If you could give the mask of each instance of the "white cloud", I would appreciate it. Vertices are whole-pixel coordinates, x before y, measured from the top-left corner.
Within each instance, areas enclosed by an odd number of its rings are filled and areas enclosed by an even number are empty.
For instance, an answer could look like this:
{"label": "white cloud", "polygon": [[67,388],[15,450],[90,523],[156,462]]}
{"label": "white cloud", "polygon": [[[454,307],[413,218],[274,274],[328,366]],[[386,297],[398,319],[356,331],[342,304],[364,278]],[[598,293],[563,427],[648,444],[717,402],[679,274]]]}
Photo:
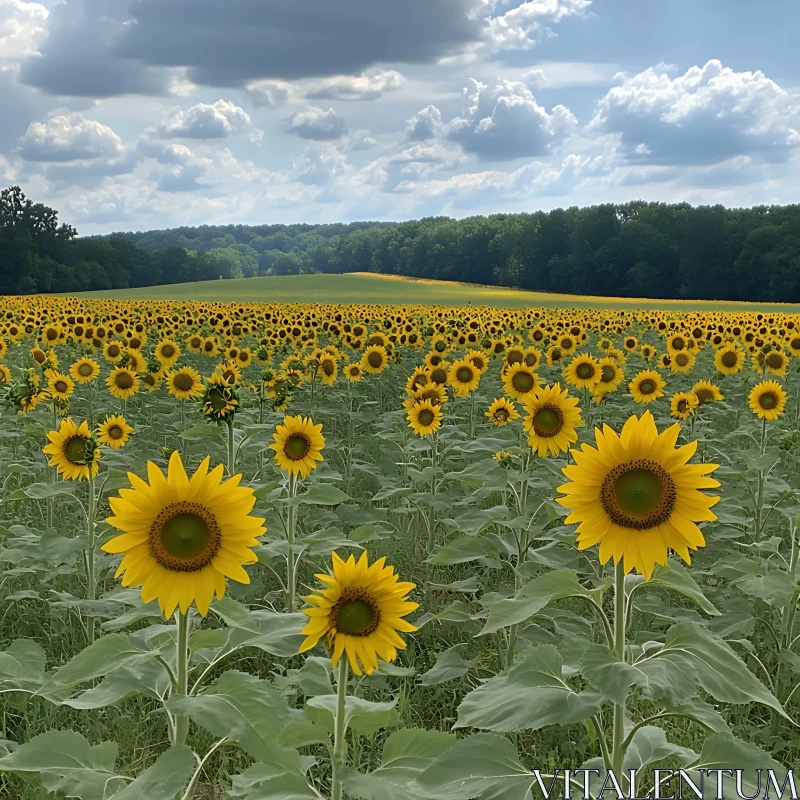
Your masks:
{"label": "white cloud", "polygon": [[561,144],[577,125],[577,120],[567,107],[556,105],[550,113],[537,103],[535,97],[523,83],[501,80],[490,86],[473,79],[470,88],[464,89],[468,105],[463,114],[452,120],[448,127],[448,138],[461,144],[465,151],[473,153],[487,160],[509,160],[521,157],[543,157]]}
{"label": "white cloud", "polygon": [[293,168],[289,174],[289,178],[306,185],[320,187],[327,185],[333,177],[342,176],[347,170],[347,164],[344,156],[337,148],[329,147],[308,147],[298,159],[293,159]]}
{"label": "white cloud", "polygon": [[306,93],[308,99],[321,99],[347,101],[367,101],[376,100],[382,97],[384,93],[398,90],[407,84],[407,79],[400,73],[394,70],[373,69],[359,75],[349,76],[345,75],[329,78],[309,87]]}
{"label": "white cloud", "polygon": [[251,102],[256,106],[270,108],[285,104],[291,101],[294,97],[296,93],[295,89],[292,84],[285,81],[275,80],[263,80],[248,84],[246,88],[246,93]]}
{"label": "white cloud", "polygon": [[644,163],[698,165],[722,162],[738,155],[755,154],[768,161],[785,161],[792,149],[800,144],[800,106],[798,100],[761,72],[737,72],[715,60],[710,60],[703,67],[695,66],[675,78],[665,65],[658,65],[633,76],[618,75],[619,85],[611,89],[599,103],[589,129],[618,134],[627,159]]}
{"label": "white cloud", "polygon": [[435,105],[429,105],[412,117],[407,123],[404,136],[407,142],[412,142],[425,141],[436,138],[442,134],[444,127],[440,110]]}
{"label": "white cloud", "polygon": [[99,122],[86,119],[78,113],[68,116],[54,116],[45,123],[37,122],[31,123],[20,141],[19,153],[22,158],[29,161],[56,162],[64,162],[91,159],[120,157],[123,151],[122,140],[111,128]]}
{"label": "white cloud", "polygon": [[0,65],[4,62],[15,62],[36,53],[38,44],[44,36],[46,23],[49,13],[46,7],[38,3],[19,0],[0,0]]}
{"label": "white cloud", "polygon": [[485,6],[484,12],[490,12],[485,21],[486,28],[485,33],[491,50],[496,51],[516,49],[529,49],[542,41],[555,35],[550,25],[557,24],[565,18],[573,16],[585,16],[592,0],[528,0],[503,13],[494,15],[501,5],[505,5],[505,0],[484,0]]}
{"label": "white cloud", "polygon": [[251,119],[245,111],[231,102],[221,99],[212,105],[201,103],[193,106],[185,111],[179,108],[173,108],[159,130],[161,136],[168,138],[220,139],[239,133],[251,127]]}
{"label": "white cloud", "polygon": [[345,122],[332,107],[326,110],[316,106],[311,106],[306,109],[294,114],[286,120],[285,125],[287,131],[306,139],[321,141],[333,140],[341,138],[347,133],[347,127]]}

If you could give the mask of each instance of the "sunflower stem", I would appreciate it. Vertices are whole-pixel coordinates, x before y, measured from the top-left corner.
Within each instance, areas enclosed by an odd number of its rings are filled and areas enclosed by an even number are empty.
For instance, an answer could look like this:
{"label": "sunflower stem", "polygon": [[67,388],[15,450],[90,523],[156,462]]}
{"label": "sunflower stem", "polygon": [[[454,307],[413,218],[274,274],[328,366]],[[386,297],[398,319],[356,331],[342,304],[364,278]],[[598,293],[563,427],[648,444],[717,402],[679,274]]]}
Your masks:
{"label": "sunflower stem", "polygon": [[295,594],[296,590],[295,557],[294,551],[296,520],[296,505],[294,501],[297,491],[297,477],[292,473],[289,477],[288,493],[289,499],[286,530],[288,546],[287,561],[286,606],[288,612],[293,613],[296,605]]}
{"label": "sunflower stem", "polygon": [[[432,500],[435,500],[436,492],[436,471],[438,460],[438,433],[434,433],[431,438],[431,463],[432,473],[430,491]],[[427,548],[427,553],[431,553],[435,544],[435,532],[436,524],[435,507],[432,501],[429,510],[429,518]]]}
{"label": "sunflower stem", "polygon": [[[620,558],[615,567],[614,592],[614,654],[619,661],[626,662],[626,602],[624,585],[625,577],[624,562]],[[621,775],[625,750],[624,745],[624,726],[625,704],[614,704],[612,742],[612,768],[616,775]]]}
{"label": "sunflower stem", "polygon": [[233,477],[235,473],[235,442],[233,417],[232,415],[226,420],[227,430],[227,464],[229,477]]}
{"label": "sunflower stem", "polygon": [[339,662],[337,680],[337,707],[335,725],[334,747],[332,758],[331,800],[342,800],[343,795],[342,780],[343,773],[346,766],[347,755],[346,726],[346,705],[348,674],[348,663],[346,655],[342,655]]}
{"label": "sunflower stem", "polygon": [[[87,528],[87,547],[86,554],[87,586],[86,599],[92,601],[96,599],[95,547],[95,507],[96,503],[94,478],[90,477],[88,481]],[[95,640],[95,617],[90,615],[87,619],[87,637],[90,644]]]}
{"label": "sunflower stem", "polygon": [[[173,694],[185,696],[188,694],[188,665],[189,653],[188,648],[189,626],[189,609],[185,613],[177,609],[175,614],[177,629],[176,668],[176,686]],[[174,719],[175,729],[173,745],[177,746],[185,744],[188,734],[189,720],[187,716],[177,714]]]}

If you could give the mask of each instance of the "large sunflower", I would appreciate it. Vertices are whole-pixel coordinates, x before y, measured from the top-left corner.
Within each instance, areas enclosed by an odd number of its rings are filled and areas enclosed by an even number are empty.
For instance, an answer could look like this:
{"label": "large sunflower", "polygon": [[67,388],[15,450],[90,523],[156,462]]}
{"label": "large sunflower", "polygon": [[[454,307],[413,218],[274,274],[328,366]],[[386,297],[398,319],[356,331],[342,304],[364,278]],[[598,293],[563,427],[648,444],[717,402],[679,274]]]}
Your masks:
{"label": "large sunflower", "polygon": [[659,434],[650,411],[645,411],[641,417],[630,416],[619,436],[608,426],[595,430],[596,448],[585,443],[580,450],[571,450],[575,463],[562,469],[569,482],[558,488],[565,496],[558,498],[559,503],[570,510],[565,523],[578,523],[578,549],[583,550],[599,544],[599,560],[604,564],[613,556],[615,563],[624,562],[625,573],[635,570],[649,579],[656,563],[666,565],[669,549],[674,550],[686,563],[690,563],[689,551],[704,546],[705,540],[696,522],[716,520],[716,515],[709,510],[720,498],[706,496],[699,490],[719,487],[718,481],[705,476],[718,468],[716,464],[687,464],[697,449],[696,440],[676,449],[675,445],[681,429],[678,422]]}
{"label": "large sunflower", "polygon": [[767,380],[759,383],[752,389],[749,395],[749,404],[752,411],[761,419],[773,421],[779,418],[783,413],[786,405],[787,395],[781,385],[776,380]]}
{"label": "large sunflower", "polygon": [[741,370],[745,360],[745,352],[733,346],[728,346],[717,350],[714,356],[714,363],[717,370],[724,375],[732,375],[737,373]]}
{"label": "large sunflower", "polygon": [[528,435],[528,444],[540,457],[555,456],[569,449],[570,445],[578,439],[576,428],[584,426],[577,398],[570,397],[567,389],[562,389],[560,384],[538,388],[524,401],[526,416],[523,422],[524,429]]}
{"label": "large sunflower", "polygon": [[347,657],[351,668],[356,675],[370,674],[378,668],[378,658],[391,663],[397,656],[397,650],[405,648],[406,644],[398,632],[412,633],[418,629],[402,618],[418,608],[418,604],[407,600],[406,595],[415,588],[415,584],[400,581],[393,568],[385,565],[385,556],[369,566],[367,554],[363,552],[358,561],[351,554],[345,563],[334,551],[332,557],[332,574],[316,574],[317,578],[326,586],[305,599],[311,606],[302,611],[311,619],[301,632],[307,636],[300,648],[301,653],[312,649],[323,637],[331,657],[332,665],[335,669],[344,653]]}
{"label": "large sunflower", "polygon": [[129,440],[134,431],[133,427],[129,425],[124,416],[120,415],[113,415],[108,417],[98,425],[98,442],[116,450],[121,449]]}
{"label": "large sunflower", "polygon": [[63,401],[68,399],[70,395],[74,392],[74,383],[69,376],[48,369],[45,374],[47,379],[47,387],[51,397],[56,398]]}
{"label": "large sunflower", "polygon": [[204,392],[203,382],[199,373],[196,369],[187,366],[175,371],[168,372],[166,376],[166,385],[168,393],[172,396],[180,400],[187,400],[199,398]]}
{"label": "large sunflower", "polygon": [[388,353],[385,347],[380,344],[370,345],[364,352],[361,361],[361,365],[364,371],[371,374],[377,374],[383,371],[388,363]]}
{"label": "large sunflower", "polygon": [[178,359],[181,353],[179,345],[174,341],[170,339],[164,339],[155,346],[154,355],[165,368],[171,367]]}
{"label": "large sunflower", "polygon": [[43,449],[44,454],[51,456],[49,465],[57,468],[59,474],[66,480],[88,480],[95,477],[99,470],[100,449],[96,446],[87,422],[83,421],[78,426],[70,417],[62,419],[58,430],[51,430],[47,435],[49,442]]}
{"label": "large sunflower", "polygon": [[139,388],[140,380],[136,373],[126,368],[122,367],[111,371],[105,382],[112,396],[125,400],[136,394]]}
{"label": "large sunflower", "polygon": [[191,478],[187,476],[179,454],[176,450],[171,454],[167,476],[152,461],[147,464],[149,484],[133,473],[127,473],[133,488],[120,490],[120,496],[108,498],[113,514],[106,522],[124,532],[101,547],[107,553],[125,553],[115,577],[122,576],[122,586],[142,586],[142,600],[146,602],[157,599],[164,615],[169,618],[178,606],[185,614],[193,602],[202,616],[206,615],[214,593],[219,599],[225,594],[226,576],[246,585],[250,579],[242,565],[256,563],[257,557],[250,548],[259,544],[257,537],[265,532],[264,519],[249,515],[256,501],[252,489],[239,486],[241,474],[222,484],[223,466],[219,465],[209,472],[210,457],[206,457]]}
{"label": "large sunflower", "polygon": [[597,359],[588,354],[581,354],[574,357],[565,367],[563,371],[564,377],[568,384],[577,388],[594,390],[601,378],[601,368]]}
{"label": "large sunflower", "polygon": [[520,416],[513,402],[510,401],[505,398],[494,399],[485,414],[494,426],[501,427],[506,425],[520,418]]}
{"label": "large sunflower", "polygon": [[629,389],[634,398],[635,402],[645,404],[663,396],[663,389],[666,384],[660,374],[654,370],[645,370],[638,373],[631,381],[629,385]]}
{"label": "large sunflower", "polygon": [[321,453],[325,446],[325,440],[322,434],[322,423],[315,425],[310,417],[295,416],[284,418],[283,423],[278,425],[273,435],[274,441],[269,447],[275,451],[275,460],[280,469],[292,475],[298,475],[303,478],[308,477],[312,470],[316,469],[317,462],[323,460]]}
{"label": "large sunflower", "polygon": [[454,362],[449,368],[448,379],[449,385],[453,387],[455,394],[459,396],[467,396],[478,388],[481,375],[480,370],[470,361],[466,359],[462,359]]}
{"label": "large sunflower", "polygon": [[98,362],[90,358],[81,358],[70,366],[70,374],[75,381],[80,384],[88,384],[100,375],[100,366]]}
{"label": "large sunflower", "polygon": [[506,394],[515,399],[521,401],[530,396],[539,384],[539,379],[537,373],[523,363],[525,362],[520,362],[507,367],[503,375],[503,387]]}
{"label": "large sunflower", "polygon": [[418,435],[423,437],[434,433],[440,428],[443,417],[443,413],[440,405],[435,403],[430,399],[415,401],[407,410],[408,426]]}
{"label": "large sunflower", "polygon": [[767,372],[781,377],[785,377],[787,373],[789,358],[782,350],[773,350],[765,354],[764,361],[764,367]]}

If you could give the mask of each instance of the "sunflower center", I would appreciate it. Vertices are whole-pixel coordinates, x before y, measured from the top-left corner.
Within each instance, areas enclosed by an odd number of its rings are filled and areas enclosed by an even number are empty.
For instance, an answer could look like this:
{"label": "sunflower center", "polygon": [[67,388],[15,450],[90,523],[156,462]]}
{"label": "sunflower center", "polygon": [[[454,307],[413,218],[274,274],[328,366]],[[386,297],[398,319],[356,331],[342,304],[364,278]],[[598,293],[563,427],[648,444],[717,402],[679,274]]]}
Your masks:
{"label": "sunflower center", "polygon": [[174,355],[175,351],[173,346],[167,344],[162,347],[162,355],[166,358],[170,358]]}
{"label": "sunflower center", "polygon": [[435,350],[440,353],[444,352],[447,348],[447,346],[446,342],[439,340],[435,345]]}
{"label": "sunflower center", "polygon": [[73,463],[82,464],[86,463],[86,439],[76,436],[69,439],[64,446],[64,452],[67,458]]}
{"label": "sunflower center", "polygon": [[306,436],[298,433],[294,433],[287,438],[284,448],[285,455],[292,460],[299,460],[305,457],[310,449],[310,442]]}
{"label": "sunflower center", "polygon": [[737,362],[737,357],[735,353],[730,351],[723,354],[721,358],[721,361],[724,366],[728,368],[731,368],[735,366]]}
{"label": "sunflower center", "polygon": [[457,370],[456,374],[457,380],[461,383],[467,383],[471,382],[473,375],[472,370],[467,367],[462,367]]}
{"label": "sunflower center", "polygon": [[576,373],[580,379],[585,380],[589,379],[593,377],[595,372],[594,367],[590,364],[586,363],[582,363],[577,366]]}
{"label": "sunflower center", "polygon": [[110,439],[117,439],[122,438],[123,434],[123,430],[120,426],[115,424],[109,427],[107,433]]}
{"label": "sunflower center", "polygon": [[607,365],[603,365],[601,373],[601,382],[608,383],[612,382],[615,376],[616,372],[613,367]]}
{"label": "sunflower center", "polygon": [[126,372],[122,372],[116,376],[115,381],[117,387],[124,390],[129,389],[133,386],[133,376]]}
{"label": "sunflower center", "polygon": [[189,391],[193,385],[193,380],[191,376],[186,374],[180,373],[173,378],[173,384],[176,389],[180,391]]}
{"label": "sunflower center", "polygon": [[564,419],[562,411],[558,407],[550,405],[545,405],[533,416],[533,427],[536,434],[541,437],[548,438],[556,435],[561,429],[564,423]]}
{"label": "sunflower center", "polygon": [[54,387],[57,392],[62,394],[66,392],[68,387],[65,381],[60,380],[55,382]]}
{"label": "sunflower center", "polygon": [[380,352],[372,352],[368,354],[367,360],[371,367],[376,368],[380,367],[383,362],[383,358]]}
{"label": "sunflower center", "polygon": [[685,413],[689,407],[689,402],[685,399],[680,399],[677,404],[677,409],[679,413]]}
{"label": "sunflower center", "polygon": [[521,371],[514,374],[512,381],[515,390],[521,393],[528,393],[534,388],[535,380],[531,374]]}
{"label": "sunflower center", "polygon": [[46,339],[47,337],[48,341],[52,341],[58,338],[58,332],[51,328],[47,330],[46,335]]}
{"label": "sunflower center", "polygon": [[367,636],[376,630],[380,622],[381,615],[373,600],[364,590],[349,588],[344,590],[339,600],[332,609],[331,615],[337,632],[343,633],[355,636]]}
{"label": "sunflower center", "polygon": [[120,354],[120,350],[119,346],[115,345],[111,345],[108,349],[108,353],[113,359]]}
{"label": "sunflower center", "polygon": [[90,376],[92,373],[92,366],[89,364],[81,364],[78,368],[78,372],[81,376],[86,377]]}
{"label": "sunflower center", "polygon": [[676,363],[680,366],[686,366],[689,360],[688,356],[684,353],[679,353],[675,359]]}
{"label": "sunflower center", "polygon": [[704,388],[702,388],[695,391],[695,394],[701,404],[711,401],[713,398],[713,394],[711,390]]}
{"label": "sunflower center", "polygon": [[503,422],[507,421],[509,414],[508,410],[504,408],[500,408],[495,411],[494,416],[496,420]]}
{"label": "sunflower center", "polygon": [[654,381],[648,379],[641,382],[639,386],[639,390],[641,394],[646,395],[653,394],[656,390],[656,385]]}
{"label": "sunflower center", "polygon": [[33,355],[34,355],[34,359],[39,363],[43,363],[46,359],[46,356],[43,351],[35,351]]}
{"label": "sunflower center", "polygon": [[419,412],[418,419],[421,426],[428,427],[434,422],[435,416],[434,412],[429,409],[424,409]]}
{"label": "sunflower center", "polygon": [[326,360],[321,363],[321,368],[324,374],[329,377],[333,375],[335,367],[334,362]]}
{"label": "sunflower center", "polygon": [[766,361],[768,366],[772,368],[780,368],[783,364],[783,360],[781,356],[776,353],[768,355]]}
{"label": "sunflower center", "polygon": [[668,520],[674,509],[677,499],[676,486],[671,476],[660,464],[646,459],[641,459],[619,465],[610,471],[604,480],[601,489],[601,502],[606,513],[614,524],[624,527],[639,530],[651,529]]}
{"label": "sunflower center", "polygon": [[772,409],[776,406],[777,402],[777,396],[772,392],[766,392],[760,396],[759,401],[760,406],[765,409]]}
{"label": "sunflower center", "polygon": [[446,373],[444,369],[440,368],[435,368],[431,373],[431,380],[436,383],[440,384],[444,384],[446,381]]}
{"label": "sunflower center", "polygon": [[218,523],[211,513],[200,504],[187,502],[176,502],[165,507],[154,521],[150,529],[149,544],[151,553],[158,563],[168,570],[182,572],[193,572],[198,571],[209,565],[221,547],[221,533]]}

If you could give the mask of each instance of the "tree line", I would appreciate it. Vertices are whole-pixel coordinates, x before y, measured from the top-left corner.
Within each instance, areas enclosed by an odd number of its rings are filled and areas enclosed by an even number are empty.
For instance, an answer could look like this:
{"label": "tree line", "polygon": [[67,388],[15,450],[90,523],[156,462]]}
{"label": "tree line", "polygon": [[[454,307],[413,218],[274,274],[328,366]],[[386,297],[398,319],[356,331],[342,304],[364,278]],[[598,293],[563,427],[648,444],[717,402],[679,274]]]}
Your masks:
{"label": "tree line", "polygon": [[725,207],[636,202],[461,219],[438,217],[399,223],[365,222],[325,225],[204,226],[79,238],[71,225],[59,225],[57,211],[28,200],[17,186],[0,192],[0,293],[72,292],[267,275],[368,272],[516,287],[538,291],[612,296],[800,302],[800,205],[729,209]]}

